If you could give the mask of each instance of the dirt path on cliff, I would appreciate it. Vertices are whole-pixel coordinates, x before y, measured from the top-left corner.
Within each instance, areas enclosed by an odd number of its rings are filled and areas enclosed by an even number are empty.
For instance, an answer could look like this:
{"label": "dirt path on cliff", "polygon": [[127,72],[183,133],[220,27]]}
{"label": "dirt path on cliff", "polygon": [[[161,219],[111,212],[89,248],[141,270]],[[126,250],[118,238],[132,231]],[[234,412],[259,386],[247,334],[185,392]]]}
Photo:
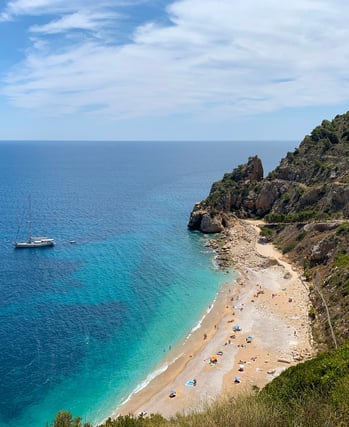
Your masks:
{"label": "dirt path on cliff", "polygon": [[[274,259],[290,274],[292,279],[294,279],[299,276],[300,272],[297,271],[295,267],[286,260],[283,255],[280,251],[276,249],[272,243],[267,243],[261,239],[258,238],[256,245],[256,249],[259,254],[267,258]],[[258,237],[260,235],[261,227],[265,225],[265,221],[261,220],[243,220],[248,224],[254,228]]]}

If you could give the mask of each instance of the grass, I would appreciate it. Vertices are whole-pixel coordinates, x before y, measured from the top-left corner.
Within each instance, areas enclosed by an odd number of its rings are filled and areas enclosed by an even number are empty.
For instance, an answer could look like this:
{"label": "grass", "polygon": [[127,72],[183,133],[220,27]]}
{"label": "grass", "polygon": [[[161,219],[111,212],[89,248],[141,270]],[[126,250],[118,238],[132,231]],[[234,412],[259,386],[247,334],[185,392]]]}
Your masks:
{"label": "grass", "polygon": [[[99,427],[272,427],[316,427],[321,426],[334,427],[349,426],[349,340],[336,351],[322,354],[311,360],[295,366],[288,369],[270,383],[258,394],[236,397],[227,397],[218,400],[201,413],[193,411],[190,415],[178,415],[168,420],[157,414],[144,417],[124,416],[113,420],[109,419]],[[66,424],[53,422],[52,427],[92,427],[87,423],[79,423],[79,418],[64,417]]]}

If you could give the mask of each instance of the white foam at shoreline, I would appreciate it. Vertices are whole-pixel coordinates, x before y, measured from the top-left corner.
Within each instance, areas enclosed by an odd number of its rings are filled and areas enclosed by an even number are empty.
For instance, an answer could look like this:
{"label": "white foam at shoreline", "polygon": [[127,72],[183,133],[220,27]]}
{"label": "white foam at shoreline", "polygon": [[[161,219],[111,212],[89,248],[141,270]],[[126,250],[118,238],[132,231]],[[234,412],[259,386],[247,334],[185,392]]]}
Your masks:
{"label": "white foam at shoreline", "polygon": [[134,395],[138,393],[145,388],[146,388],[149,383],[158,376],[160,375],[168,369],[170,365],[172,365],[178,359],[182,356],[183,356],[183,353],[178,356],[171,362],[165,364],[161,366],[156,370],[152,372],[147,376],[145,380],[136,386],[136,387],[129,395],[120,405],[121,406],[125,405]]}
{"label": "white foam at shoreline", "polygon": [[[221,291],[223,286],[227,284],[228,283],[223,283],[220,288],[211,304],[207,309],[205,313],[196,325],[192,328],[185,341],[187,341],[195,331],[197,331],[201,327],[203,322],[208,315],[212,310],[217,301],[218,295]],[[235,282],[236,278],[237,277],[233,277],[233,281]]]}
{"label": "white foam at shoreline", "polygon": [[[169,367],[171,365],[177,361],[181,357],[185,354],[181,352],[181,354],[174,358],[172,361],[161,366],[156,370],[152,372],[147,376],[145,380],[136,386],[134,390],[130,393],[126,399],[121,402],[118,408],[120,408],[130,401],[133,396],[148,386],[151,381],[166,371]],[[218,296],[221,291],[223,286],[228,284],[226,283],[228,282],[222,283],[220,288],[212,302],[208,307],[203,315],[197,324],[192,328],[190,332],[185,339],[184,342],[187,342],[191,337],[194,332],[201,328],[202,324],[205,319],[213,309],[217,302]],[[116,410],[112,415],[112,417],[118,417],[118,413]],[[234,277],[232,281],[235,282],[236,278]]]}
{"label": "white foam at shoreline", "polygon": [[[184,353],[179,354],[172,362],[164,364],[154,371],[149,374],[144,381],[137,385],[135,388],[128,396],[125,400],[121,402],[120,407],[124,405],[131,400],[132,397],[148,386],[151,381],[164,372],[168,369],[171,364],[175,363],[175,361],[182,357]],[[207,316],[212,310],[217,300],[218,292],[211,304],[207,308],[205,313],[199,321],[191,330],[185,340],[186,342],[192,335],[192,334],[202,326],[202,323]],[[117,413],[114,413],[113,416],[117,416]]]}
{"label": "white foam at shoreline", "polygon": [[217,299],[217,296],[216,296],[211,305],[207,308],[206,312],[199,321],[191,330],[187,337],[186,336],[186,340],[191,337],[192,334],[202,326],[202,323],[207,316],[212,310],[215,303]]}

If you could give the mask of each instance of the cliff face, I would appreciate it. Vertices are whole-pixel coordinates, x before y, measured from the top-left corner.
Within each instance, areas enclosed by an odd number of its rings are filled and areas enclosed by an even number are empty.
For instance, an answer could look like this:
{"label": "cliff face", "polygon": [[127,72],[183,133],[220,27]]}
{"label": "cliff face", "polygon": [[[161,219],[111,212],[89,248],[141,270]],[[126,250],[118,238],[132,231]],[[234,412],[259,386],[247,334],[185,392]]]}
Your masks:
{"label": "cliff face", "polygon": [[224,219],[221,212],[232,213],[241,218],[268,218],[292,220],[292,216],[314,219],[314,217],[326,219],[335,217],[342,218],[349,218],[349,112],[344,115],[336,117],[332,122],[325,120],[308,135],[293,153],[288,153],[276,169],[263,180],[263,168],[259,157],[250,157],[247,164],[238,166],[232,173],[225,174],[222,180],[213,184],[209,195],[206,200],[196,205],[192,213],[194,217],[189,220],[189,229],[202,229],[197,217],[198,212],[209,213],[211,217],[217,224],[215,230],[223,226],[219,221]]}
{"label": "cliff face", "polygon": [[[263,169],[261,160],[257,156],[250,157],[247,164],[238,166],[232,173],[225,174],[222,180],[213,184],[208,198],[200,203],[196,204],[191,214],[188,225],[189,229],[201,231],[205,233],[214,233],[221,232],[229,223],[229,217],[232,212],[239,213],[239,217],[249,217],[254,216],[256,209],[256,198],[257,194],[255,190],[263,180]],[[263,199],[260,205],[266,202]]]}
{"label": "cliff face", "polygon": [[[304,139],[296,150],[281,160],[279,166],[264,179],[261,160],[256,156],[249,158],[247,164],[238,166],[232,173],[225,174],[222,180],[213,184],[209,196],[203,201],[195,205],[188,224],[189,229],[210,233],[220,232],[231,223],[231,218],[262,218],[267,222],[261,234],[272,241],[295,262],[302,266],[308,279],[314,281],[316,287],[328,302],[329,309],[339,341],[349,337],[349,250],[348,246],[349,230],[349,181],[349,113],[337,116],[331,121],[325,120],[308,135]],[[318,293],[314,291],[313,299],[315,308],[312,314],[318,326],[318,340],[330,344],[330,334],[325,315],[325,309]]]}

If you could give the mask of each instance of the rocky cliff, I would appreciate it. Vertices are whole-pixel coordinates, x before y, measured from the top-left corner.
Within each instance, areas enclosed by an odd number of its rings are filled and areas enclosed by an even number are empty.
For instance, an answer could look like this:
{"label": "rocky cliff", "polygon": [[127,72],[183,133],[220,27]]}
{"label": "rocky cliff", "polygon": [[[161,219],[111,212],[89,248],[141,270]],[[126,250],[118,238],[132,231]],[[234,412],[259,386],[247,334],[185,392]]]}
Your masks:
{"label": "rocky cliff", "polygon": [[349,113],[337,116],[331,121],[325,120],[303,139],[296,151],[287,153],[277,168],[264,178],[262,163],[257,156],[249,158],[247,163],[239,166],[231,173],[226,173],[221,181],[214,183],[207,198],[194,206],[188,225],[189,229],[201,231],[205,233],[218,233],[232,224],[234,218],[253,218],[264,219],[266,224],[262,231],[262,236],[271,240],[295,262],[304,268],[304,275],[315,284],[312,296],[314,305],[311,315],[317,327],[318,341],[331,346],[331,335],[326,318],[326,301],[339,343],[349,336],[349,250],[348,246],[349,230]]}

